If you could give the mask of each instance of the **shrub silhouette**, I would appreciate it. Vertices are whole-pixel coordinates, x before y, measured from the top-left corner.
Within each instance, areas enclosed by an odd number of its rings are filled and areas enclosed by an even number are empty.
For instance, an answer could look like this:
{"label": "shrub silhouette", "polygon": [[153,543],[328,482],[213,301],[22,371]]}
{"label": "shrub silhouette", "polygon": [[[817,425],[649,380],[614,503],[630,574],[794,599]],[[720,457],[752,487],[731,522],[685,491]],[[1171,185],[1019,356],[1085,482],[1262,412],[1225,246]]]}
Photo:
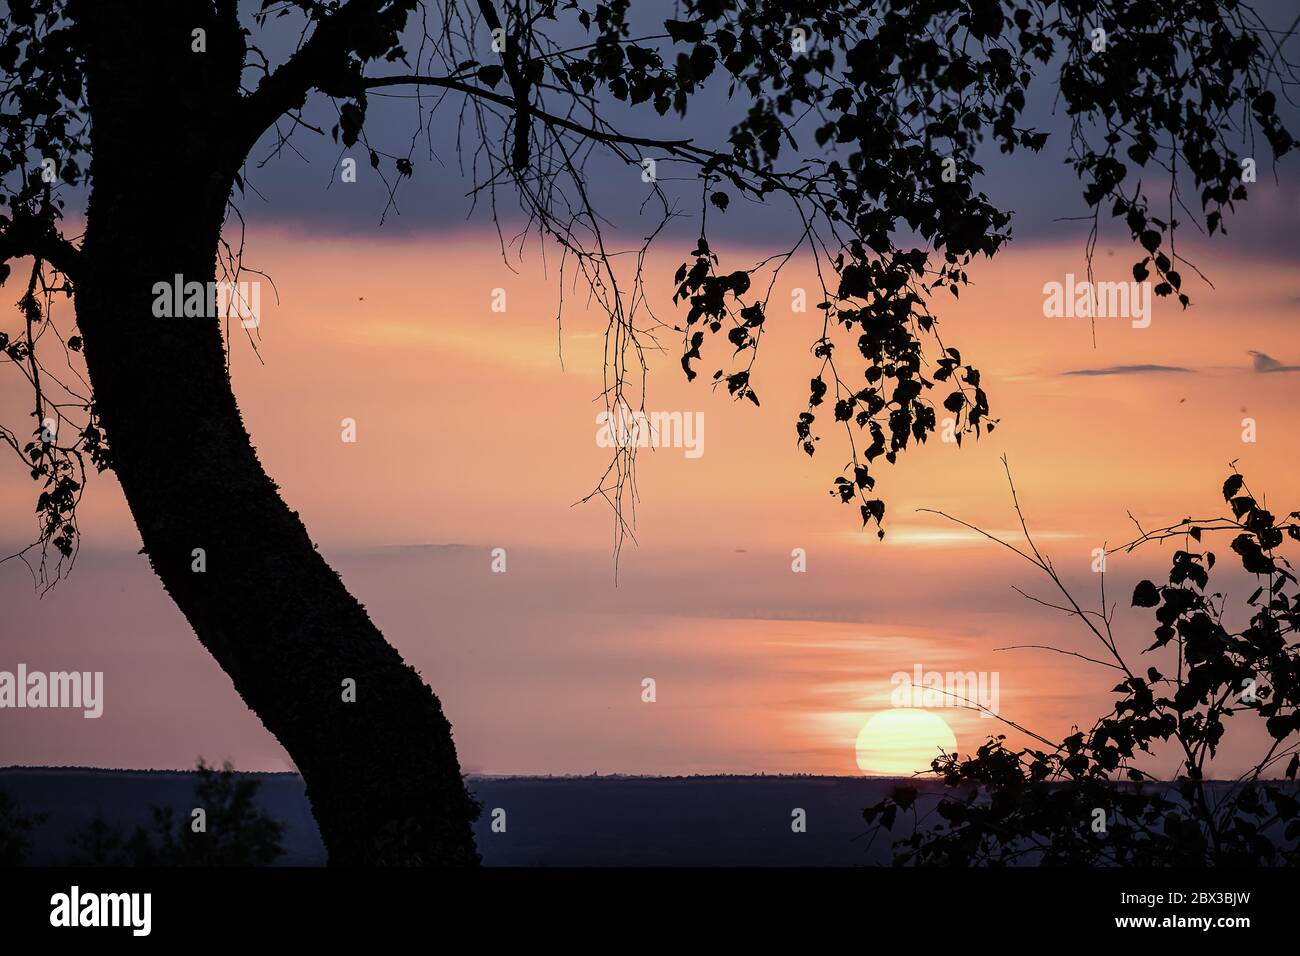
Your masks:
{"label": "shrub silhouette", "polygon": [[74,862],[81,865],[108,866],[268,866],[284,853],[281,844],[284,825],[259,811],[255,803],[260,780],[238,776],[228,761],[219,771],[199,761],[197,767],[198,780],[195,790],[195,804],[206,811],[206,832],[194,832],[189,814],[177,815],[172,807],[152,807],[152,823],[129,832],[97,816],[69,838],[76,850]]}
{"label": "shrub silhouette", "polygon": [[[1209,520],[1190,520],[1146,533],[1120,550],[1130,551],[1147,542],[1180,539],[1166,583],[1138,582],[1131,605],[1153,610],[1155,641],[1143,651],[1148,667],[1130,666],[1112,630],[1114,606],[1107,610],[1103,583],[1100,611],[1084,609],[1071,595],[1049,560],[1035,546],[1016,502],[1028,545],[1023,549],[983,532],[1045,572],[1065,599],[1062,609],[1081,620],[1103,647],[1097,663],[1118,673],[1113,711],[1056,743],[1013,724],[1043,745],[1011,749],[1004,734],[992,737],[971,756],[943,755],[930,767],[945,786],[936,799],[904,786],[863,813],[875,836],[892,830],[903,814],[912,831],[894,842],[895,865],[1039,864],[1196,866],[1294,865],[1300,862],[1300,793],[1294,783],[1300,764],[1300,648],[1293,640],[1300,614],[1297,580],[1281,550],[1284,542],[1300,540],[1300,512],[1279,521],[1249,489],[1235,468],[1221,489],[1231,515]],[[1214,552],[1194,550],[1206,535],[1231,534],[1230,549],[1260,584],[1241,609],[1249,623],[1233,631],[1224,594],[1208,592]],[[1233,718],[1263,721],[1271,744],[1247,772],[1231,780],[1211,781],[1209,771]],[[1162,746],[1173,746],[1183,759],[1177,779],[1163,783],[1136,764]]]}
{"label": "shrub silhouette", "polygon": [[10,794],[0,789],[0,866],[21,866],[27,862],[33,845],[28,831],[45,820],[43,815],[28,816]]}

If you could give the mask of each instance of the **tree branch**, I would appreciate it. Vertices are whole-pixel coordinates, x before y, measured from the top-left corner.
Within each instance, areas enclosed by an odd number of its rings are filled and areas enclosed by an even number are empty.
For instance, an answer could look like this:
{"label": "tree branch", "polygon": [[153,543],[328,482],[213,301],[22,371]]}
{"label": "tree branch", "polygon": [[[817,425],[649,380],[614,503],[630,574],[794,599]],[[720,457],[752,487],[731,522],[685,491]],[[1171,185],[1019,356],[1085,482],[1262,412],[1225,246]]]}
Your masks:
{"label": "tree branch", "polygon": [[[234,151],[241,160],[264,132],[286,113],[302,106],[312,89],[320,89],[324,92],[342,92],[347,83],[351,58],[367,22],[394,6],[394,0],[349,0],[341,8],[321,21],[306,42],[284,63],[261,81],[253,92],[244,98],[239,140]],[[398,29],[405,21],[407,12],[389,9],[401,17]]]}
{"label": "tree branch", "polygon": [[7,262],[12,259],[34,257],[50,263],[55,269],[75,280],[81,261],[82,252],[54,229],[52,225],[25,216],[12,221],[0,215],[0,284],[8,277],[9,269]]}
{"label": "tree branch", "polygon": [[[516,106],[512,155],[512,166],[517,174],[526,171],[530,153],[529,138],[530,130],[528,105],[530,101],[529,85],[519,66],[525,59],[523,50],[517,56],[513,51],[513,44],[518,41],[506,42],[501,55],[502,66],[512,89]],[[503,27],[491,0],[478,0],[478,6],[490,30],[494,32],[500,31],[505,38]]]}
{"label": "tree branch", "polygon": [[520,103],[512,97],[450,77],[415,75],[366,78],[363,82],[364,88],[371,89],[402,85],[424,85],[441,87],[481,98],[512,109],[520,109],[548,125],[562,128],[600,142],[661,148],[668,152],[698,153],[700,159],[711,157],[712,153],[695,146],[691,140],[670,140],[633,136],[599,130],[548,112],[528,102]]}

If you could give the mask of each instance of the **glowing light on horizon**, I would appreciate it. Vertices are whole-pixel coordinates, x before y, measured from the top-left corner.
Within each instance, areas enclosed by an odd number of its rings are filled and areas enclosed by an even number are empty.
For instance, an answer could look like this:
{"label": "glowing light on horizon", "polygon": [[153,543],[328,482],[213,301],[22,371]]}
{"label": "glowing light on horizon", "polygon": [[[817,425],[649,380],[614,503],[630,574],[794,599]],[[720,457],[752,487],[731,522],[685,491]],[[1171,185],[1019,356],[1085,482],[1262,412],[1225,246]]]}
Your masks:
{"label": "glowing light on horizon", "polygon": [[[997,545],[986,536],[974,531],[958,527],[943,527],[935,528],[895,525],[888,529],[884,541],[888,544],[924,547],[943,547],[959,545]],[[1082,537],[1079,533],[1067,531],[1034,530],[1034,538],[1039,541],[1060,540],[1070,540]],[[1017,545],[1024,541],[1021,530],[1006,529],[993,529],[990,534]],[[840,540],[857,545],[877,545],[874,537],[868,540],[857,532],[847,533],[836,535]]]}
{"label": "glowing light on horizon", "polygon": [[941,755],[939,751],[952,752],[956,749],[955,735],[945,720],[934,712],[909,708],[894,708],[873,715],[862,728],[856,740],[857,765],[866,775],[905,776],[928,769],[932,760]]}

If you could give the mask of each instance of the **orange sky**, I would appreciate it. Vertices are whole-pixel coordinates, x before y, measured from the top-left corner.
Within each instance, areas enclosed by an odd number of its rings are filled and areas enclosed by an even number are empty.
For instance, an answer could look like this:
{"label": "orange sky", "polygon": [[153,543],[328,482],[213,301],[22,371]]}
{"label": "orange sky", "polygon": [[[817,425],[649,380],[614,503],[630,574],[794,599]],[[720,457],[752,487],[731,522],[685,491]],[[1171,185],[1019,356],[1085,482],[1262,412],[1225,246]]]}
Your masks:
{"label": "orange sky", "polygon": [[[1293,268],[1232,258],[1223,247],[1191,256],[1218,286],[1191,285],[1192,309],[1157,301],[1150,328],[1098,319],[1095,348],[1088,320],[1044,318],[1042,284],[1085,271],[1081,246],[1018,246],[971,269],[974,286],[936,305],[945,341],[982,369],[998,431],[961,449],[936,441],[875,472],[889,509],[884,543],[857,531],[856,512],[825,493],[846,452],[829,429],[814,460],[796,450],[792,422],[805,405],[819,313],[789,314],[790,288],[815,283],[791,265],[777,283],[754,382],[764,406],[737,405],[707,384],[727,350],[719,339],[689,386],[679,371],[680,342],[666,331],[650,378],[649,410],[705,412],[705,454],[692,460],[676,448],[642,452],[636,548],[627,549],[614,589],[610,514],[598,504],[573,507],[602,474],[609,452],[595,444],[604,320],[570,291],[562,336],[555,327],[556,285],[533,249],[509,271],[487,233],[368,243],[264,231],[250,245],[248,264],[273,276],[280,303],[264,288],[258,360],[236,329],[232,361],[236,392],[265,467],[371,614],[444,699],[467,770],[487,772],[857,772],[853,742],[868,716],[889,706],[890,674],[923,668],[999,671],[1002,714],[1050,736],[1098,714],[1113,679],[1096,667],[1051,653],[993,648],[1041,642],[1093,654],[1080,627],[1013,594],[1011,584],[1047,593],[1030,569],[917,508],[940,508],[995,532],[1015,526],[999,457],[1007,454],[1032,528],[1083,597],[1093,597],[1092,548],[1133,537],[1129,513],[1151,525],[1220,510],[1217,490],[1234,459],[1276,510],[1300,507],[1300,485],[1287,450],[1297,448],[1300,372],[1256,373],[1249,350],[1300,365]],[[3,667],[104,669],[106,715],[95,722],[51,712],[6,713],[0,763],[188,766],[199,753],[247,768],[285,768],[285,759],[201,649],[146,567],[118,488],[105,475],[87,493],[82,519],[86,551],[73,578],[39,601],[22,566],[0,565],[0,594],[7,607]],[[0,469],[0,540],[18,543],[31,533],[32,486],[13,466]],[[647,270],[658,316],[672,322],[671,273],[690,250],[663,244]],[[1137,578],[1158,573],[1168,554],[1111,558],[1107,587],[1123,606]],[[976,747],[996,722],[945,708],[962,749]],[[1098,279],[1124,278],[1132,250],[1098,250]],[[1180,366],[1190,372],[1079,376],[1064,372],[1132,365]],[[1120,610],[1134,652],[1150,642],[1146,615]],[[4,421],[19,421],[22,401],[12,374],[0,383]],[[491,574],[489,551],[507,548],[508,573]],[[791,573],[791,549],[807,550],[807,574]],[[341,419],[356,419],[358,442],[340,441]],[[642,678],[657,680],[657,702],[641,702]],[[492,289],[506,289],[507,312],[491,312]],[[1256,419],[1258,442],[1241,441],[1244,417]],[[724,264],[761,257],[731,249]],[[1243,598],[1249,583],[1224,579]]]}

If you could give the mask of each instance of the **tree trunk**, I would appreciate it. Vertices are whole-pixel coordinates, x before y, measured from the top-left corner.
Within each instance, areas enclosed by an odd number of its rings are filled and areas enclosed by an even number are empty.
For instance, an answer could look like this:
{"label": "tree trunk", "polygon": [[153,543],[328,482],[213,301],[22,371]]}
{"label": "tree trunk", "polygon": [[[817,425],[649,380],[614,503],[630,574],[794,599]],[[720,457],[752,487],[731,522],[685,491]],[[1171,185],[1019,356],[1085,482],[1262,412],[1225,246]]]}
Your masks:
{"label": "tree trunk", "polygon": [[[448,722],[435,695],[387,642],[316,550],[297,514],[287,507],[257,459],[230,388],[220,322],[213,318],[156,318],[152,312],[155,282],[213,281],[225,205],[242,158],[229,130],[238,105],[243,45],[232,1],[150,0],[127,3],[75,0],[71,10],[82,32],[92,129],[92,187],[74,302],[95,398],[120,482],[153,568],[205,647],[229,676],[242,698],[283,745],[301,772],[331,864],[477,864],[471,825],[478,809],[464,787]],[[205,29],[206,53],[192,51],[194,29]],[[355,702],[344,702],[343,684],[355,680]],[[202,549],[207,569],[194,571],[194,550]]]}

